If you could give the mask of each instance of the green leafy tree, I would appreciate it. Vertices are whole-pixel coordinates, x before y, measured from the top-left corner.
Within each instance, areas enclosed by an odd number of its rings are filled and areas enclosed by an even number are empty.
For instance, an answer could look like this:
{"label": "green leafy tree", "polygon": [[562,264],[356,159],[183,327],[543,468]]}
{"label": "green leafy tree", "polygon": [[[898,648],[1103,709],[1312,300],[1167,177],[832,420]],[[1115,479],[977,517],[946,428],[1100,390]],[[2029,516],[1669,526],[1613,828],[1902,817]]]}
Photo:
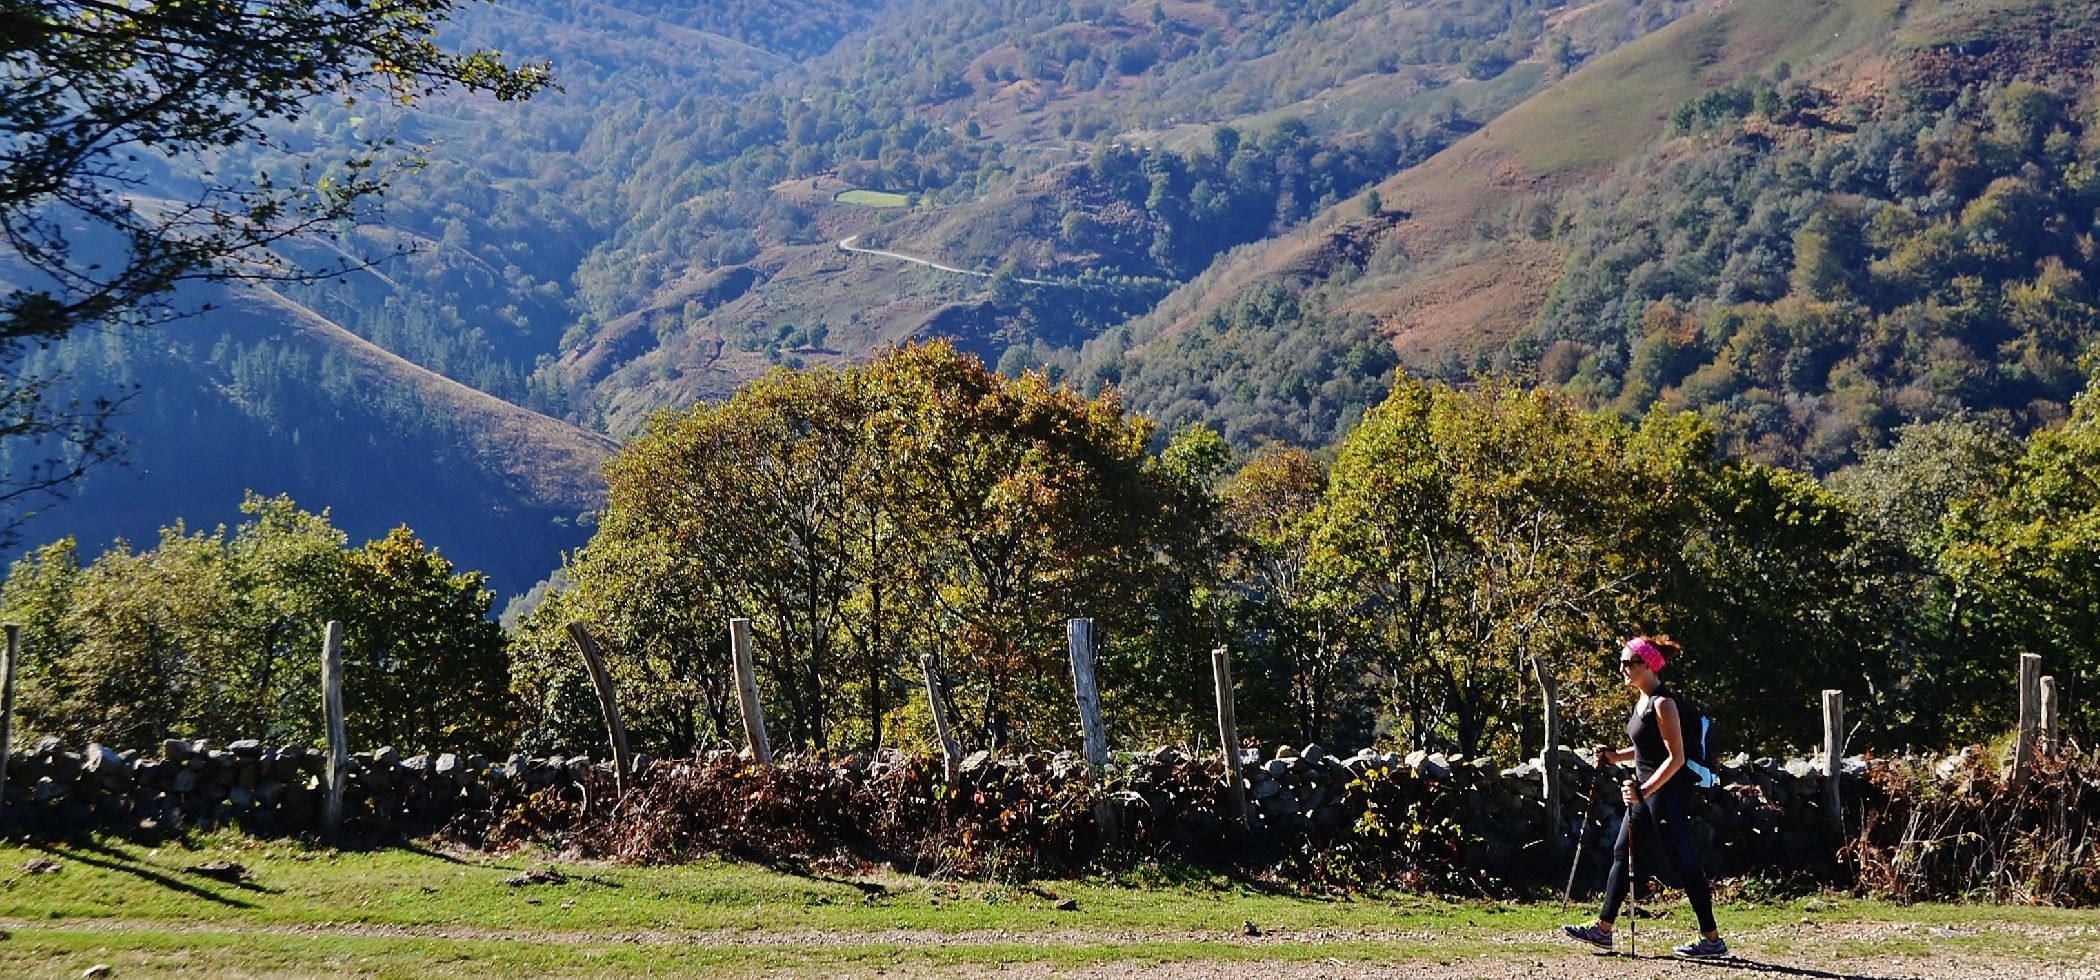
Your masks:
{"label": "green leafy tree", "polygon": [[566,566],[567,587],[550,595],[523,621],[511,637],[513,690],[526,706],[530,726],[523,734],[524,747],[536,751],[601,744],[607,733],[591,681],[566,629],[571,621],[590,624],[606,656],[608,670],[619,689],[624,722],[635,745],[681,755],[728,738],[736,725],[734,695],[727,679],[727,619],[738,614],[681,553],[660,546],[651,539],[611,537],[602,532]]}
{"label": "green leafy tree", "polygon": [[1921,747],[1941,747],[1955,740],[1988,738],[2002,719],[1978,716],[1977,692],[1993,690],[2004,666],[1982,655],[1966,623],[1977,597],[1960,592],[1941,567],[1956,527],[1948,516],[2000,493],[2005,467],[2017,457],[2022,445],[1997,426],[1976,418],[1958,417],[1902,427],[1893,446],[1865,454],[1857,465],[1833,477],[1830,484],[1856,515],[1864,548],[1880,551],[1888,566],[1880,604],[1893,614],[1885,643],[1895,674],[1893,692],[1880,723],[1888,737]]}
{"label": "green leafy tree", "polygon": [[509,675],[500,628],[487,621],[490,598],[478,574],[459,575],[404,529],[353,552],[325,515],[301,511],[288,498],[250,495],[242,507],[247,519],[230,531],[190,532],[180,522],[163,529],[154,548],[137,552],[122,541],[83,567],[71,539],[39,549],[14,565],[0,594],[0,613],[25,628],[20,720],[28,731],[139,748],[168,737],[313,741],[320,733],[319,650],[326,620],[345,622],[345,691],[350,734],[358,744],[479,749],[503,745],[519,714],[503,696]]}
{"label": "green leafy tree", "polygon": [[[35,635],[38,668],[24,673],[20,707],[24,728],[77,743],[92,740],[124,747],[146,746],[166,737],[225,732],[238,716],[238,693],[226,682],[239,647],[240,616],[220,537],[188,533],[179,524],[164,530],[155,549],[135,553],[120,546],[77,573],[55,632]],[[34,579],[62,575],[72,555],[40,554],[39,564],[57,561],[57,568],[17,569]]]}
{"label": "green leafy tree", "polygon": [[1318,588],[1310,570],[1315,532],[1325,518],[1327,470],[1311,453],[1292,447],[1273,447],[1255,456],[1237,471],[1223,492],[1224,516],[1238,537],[1227,575],[1243,596],[1242,620],[1252,648],[1266,662],[1261,672],[1246,672],[1241,681],[1257,695],[1245,702],[1243,727],[1256,734],[1275,724],[1274,734],[1295,741],[1331,744],[1347,725],[1358,738],[1368,737],[1367,724],[1350,725],[1349,696],[1362,672],[1364,651],[1333,605],[1332,595]]}
{"label": "green leafy tree", "polygon": [[1316,533],[1315,571],[1373,648],[1372,662],[1387,690],[1398,739],[1415,746],[1443,745],[1471,754],[1524,737],[1524,679],[1540,661],[1565,676],[1593,669],[1597,648],[1636,619],[1635,610],[1660,589],[1689,495],[1687,457],[1638,454],[1629,430],[1616,422],[1583,412],[1563,396],[1496,385],[1470,394],[1404,379],[1343,443],[1331,479],[1326,519]]}
{"label": "green leafy tree", "polygon": [[1388,732],[1407,745],[1452,747],[1462,752],[1536,750],[1534,668],[1552,671],[1577,731],[1603,732],[1616,727],[1624,705],[1608,663],[1611,643],[1635,631],[1671,633],[1688,653],[1672,675],[1730,720],[1732,737],[1743,747],[1797,744],[1814,732],[1813,690],[1888,684],[1880,567],[1861,545],[1843,502],[1803,475],[1762,465],[1716,459],[1714,429],[1688,414],[1651,411],[1637,426],[1583,411],[1566,396],[1491,384],[1470,393],[1404,380],[1341,446],[1309,565],[1325,597],[1365,649],[1364,666],[1386,698]]}
{"label": "green leafy tree", "polygon": [[[1147,744],[1215,737],[1215,688],[1210,651],[1223,643],[1234,647],[1235,657],[1245,657],[1232,627],[1236,604],[1228,588],[1224,563],[1235,547],[1236,530],[1224,516],[1220,488],[1234,455],[1222,436],[1206,426],[1190,425],[1176,431],[1145,471],[1162,508],[1149,540],[1150,557],[1133,571],[1142,574],[1132,617],[1115,624],[1103,657],[1100,679],[1116,736]],[[1244,666],[1236,670],[1236,677],[1250,673]]]}
{"label": "green leafy tree", "polygon": [[479,572],[456,573],[451,563],[402,527],[343,556],[343,588],[333,603],[344,626],[344,696],[348,736],[359,746],[395,745],[415,749],[491,750],[507,744],[520,713],[508,694],[510,669],[503,631],[489,617],[493,596]]}
{"label": "green leafy tree", "polygon": [[252,737],[283,740],[316,738],[320,733],[313,699],[320,686],[318,649],[345,571],[346,535],[331,525],[327,511],[317,514],[301,510],[288,496],[266,497],[251,493],[241,506],[245,519],[224,544],[233,574],[232,586],[245,608],[246,655],[233,664],[226,682],[240,691],[247,717],[264,721],[264,727],[246,732]]}
{"label": "green leafy tree", "polygon": [[23,722],[33,731],[132,747],[167,737],[306,739],[318,734],[318,639],[328,600],[338,591],[342,537],[322,517],[298,511],[288,499],[250,497],[242,509],[250,518],[232,532],[190,533],[179,524],[164,529],[154,549],[136,553],[122,542],[83,568],[71,539],[42,548],[12,568],[4,590],[5,612],[24,627]]}
{"label": "green leafy tree", "polygon": [[1821,735],[1818,691],[1843,689],[1868,710],[1887,714],[1874,700],[1895,681],[1896,610],[1890,605],[1885,554],[1863,540],[1844,502],[1804,473],[1743,461],[1732,461],[1712,467],[1696,488],[1696,522],[1681,539],[1681,554],[1650,612],[1633,622],[1681,639],[1687,653],[1677,678],[1728,720],[1730,743],[1743,749],[1778,750],[1817,743]]}
{"label": "green leafy tree", "polygon": [[[2076,399],[2071,417],[2062,427],[2034,434],[2022,456],[2013,462],[2002,490],[1957,509],[1950,522],[1950,541],[1942,555],[1942,566],[1968,607],[1967,623],[1990,641],[1978,647],[1994,656],[1981,664],[1984,670],[2006,670],[2020,651],[2042,654],[2046,668],[2066,689],[2064,719],[2071,731],[2089,730],[2098,714],[2078,692],[2094,682],[2100,666],[2100,478],[2100,388],[2090,388]],[[1989,707],[2000,731],[2012,709],[2008,694],[1975,697]]]}

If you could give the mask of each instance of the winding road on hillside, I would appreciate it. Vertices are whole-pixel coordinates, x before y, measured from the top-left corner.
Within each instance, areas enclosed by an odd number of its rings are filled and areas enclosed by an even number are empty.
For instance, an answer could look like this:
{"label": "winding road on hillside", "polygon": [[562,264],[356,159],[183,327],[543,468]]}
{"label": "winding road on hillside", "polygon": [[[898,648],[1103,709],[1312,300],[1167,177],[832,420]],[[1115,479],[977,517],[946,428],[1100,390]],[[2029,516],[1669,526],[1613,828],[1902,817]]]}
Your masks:
{"label": "winding road on hillside", "polygon": [[[837,242],[837,249],[848,253],[886,257],[924,266],[945,272],[987,279],[993,278],[995,274],[959,268],[923,258],[892,251],[859,247],[852,244],[861,236],[851,235]],[[1066,284],[1054,281],[1022,277],[1016,277],[1015,281],[1029,285],[1053,286]]]}

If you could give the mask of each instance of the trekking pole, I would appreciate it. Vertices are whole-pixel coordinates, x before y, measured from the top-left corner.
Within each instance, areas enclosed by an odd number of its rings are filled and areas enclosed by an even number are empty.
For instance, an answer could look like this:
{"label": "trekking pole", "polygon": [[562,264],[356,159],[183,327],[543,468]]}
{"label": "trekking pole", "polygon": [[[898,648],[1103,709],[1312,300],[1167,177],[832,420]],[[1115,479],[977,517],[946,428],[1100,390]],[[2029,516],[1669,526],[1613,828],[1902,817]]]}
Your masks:
{"label": "trekking pole", "polygon": [[1627,859],[1628,887],[1627,911],[1628,933],[1628,956],[1637,959],[1638,893],[1640,878],[1636,870],[1635,857],[1636,845],[1634,834],[1637,824],[1633,810],[1642,807],[1644,800],[1639,788],[1638,775],[1630,784],[1635,801],[1634,806],[1630,807],[1625,817],[1625,830],[1628,848]]}
{"label": "trekking pole", "polygon": [[1587,802],[1574,849],[1574,853],[1564,892],[1564,897],[1561,914],[1564,918],[1572,901],[1572,892],[1588,830],[1595,807],[1596,799],[1596,782],[1594,778],[1585,778]]}

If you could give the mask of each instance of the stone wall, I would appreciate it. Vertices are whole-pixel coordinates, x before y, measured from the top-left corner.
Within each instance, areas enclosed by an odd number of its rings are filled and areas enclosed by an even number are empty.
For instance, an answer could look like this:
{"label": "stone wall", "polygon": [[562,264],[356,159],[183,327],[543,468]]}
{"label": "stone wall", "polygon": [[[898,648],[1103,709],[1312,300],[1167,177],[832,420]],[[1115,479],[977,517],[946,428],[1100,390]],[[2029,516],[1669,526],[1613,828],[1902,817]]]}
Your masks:
{"label": "stone wall", "polygon": [[[884,807],[883,794],[942,797],[893,801],[922,808],[914,819],[1002,823],[984,818],[1016,805],[1059,806],[1105,794],[1117,807],[1122,842],[1150,853],[1244,845],[1270,853],[1340,842],[1407,847],[1429,831],[1463,865],[1512,883],[1541,880],[1553,837],[1582,835],[1589,862],[1602,869],[1622,810],[1616,785],[1630,773],[1623,766],[1601,771],[1573,751],[1560,751],[1565,790],[1559,814],[1546,813],[1538,759],[1507,767],[1488,759],[1363,751],[1343,757],[1310,746],[1243,755],[1249,834],[1242,838],[1225,818],[1220,763],[1169,747],[1127,756],[1099,778],[1072,753],[997,757],[981,751],[963,760],[956,793],[924,794],[937,764],[891,751],[870,759],[784,759],[814,800],[838,800],[846,825]],[[130,834],[228,825],[263,833],[305,833],[321,823],[323,753],[310,747],[170,740],[149,756],[93,744],[79,752],[47,739],[11,757],[5,793],[10,821],[58,831],[90,827]],[[566,799],[567,820],[589,822],[613,792],[611,765],[582,756],[494,760],[450,753],[408,755],[383,748],[354,755],[346,777],[345,816],[350,829],[368,837],[433,833],[460,817],[489,819],[533,794]],[[1823,807],[1822,777],[1809,761],[1738,757],[1718,767],[1724,786],[1697,796],[1695,836],[1705,867],[1717,875],[1832,872],[1837,845]],[[679,763],[637,761],[639,786],[752,766],[735,754],[722,751]],[[1847,799],[1858,801],[1865,762],[1846,760]],[[752,834],[753,821],[725,822],[716,823]],[[1091,822],[1090,810],[1075,806],[1072,818]]]}
{"label": "stone wall", "polygon": [[[67,750],[55,738],[45,738],[29,749],[11,754],[4,793],[12,816],[63,828],[87,826],[122,833],[236,825],[268,833],[298,833],[317,829],[321,823],[325,758],[322,750],[304,746],[268,746],[256,740],[238,740],[219,747],[205,741],[167,740],[151,755],[91,743],[82,751]],[[442,825],[458,814],[489,806],[495,795],[514,788],[534,788],[589,781],[583,774],[600,768],[609,779],[610,766],[596,766],[586,757],[529,760],[518,755],[497,764],[480,756],[445,753],[404,756],[392,747],[352,755],[345,776],[345,820],[368,831],[418,834]]]}
{"label": "stone wall", "polygon": [[[1507,767],[1489,758],[1462,758],[1418,751],[1404,755],[1366,750],[1341,758],[1310,745],[1300,752],[1285,746],[1268,759],[1242,758],[1248,782],[1249,822],[1259,832],[1342,834],[1364,813],[1366,800],[1418,806],[1414,820],[1451,820],[1457,827],[1470,864],[1491,869],[1508,879],[1532,877],[1525,872],[1555,829],[1567,841],[1582,835],[1585,853],[1606,863],[1624,808],[1617,786],[1633,775],[1630,766],[1595,767],[1584,753],[1560,749],[1563,795],[1560,813],[1548,816],[1540,760]],[[1752,758],[1739,755],[1715,767],[1722,786],[1694,793],[1692,811],[1695,848],[1709,874],[1792,873],[1824,874],[1834,871],[1838,842],[1827,814],[1820,766],[1805,759]],[[1863,788],[1866,760],[1852,757],[1841,764],[1843,797],[1857,805]]]}

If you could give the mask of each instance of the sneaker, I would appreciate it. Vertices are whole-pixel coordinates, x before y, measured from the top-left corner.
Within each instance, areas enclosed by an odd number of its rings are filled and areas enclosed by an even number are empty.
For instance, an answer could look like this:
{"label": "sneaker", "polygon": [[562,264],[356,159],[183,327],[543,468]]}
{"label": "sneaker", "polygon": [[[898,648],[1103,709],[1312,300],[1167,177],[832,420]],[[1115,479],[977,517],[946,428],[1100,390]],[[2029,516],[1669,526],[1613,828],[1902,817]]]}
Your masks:
{"label": "sneaker", "polygon": [[1613,937],[1611,932],[1600,929],[1593,925],[1562,925],[1562,931],[1565,936],[1608,952],[1613,949]]}
{"label": "sneaker", "polygon": [[1731,955],[1724,940],[1717,938],[1703,939],[1693,943],[1677,946],[1673,949],[1679,956],[1698,959],[1723,958]]}

